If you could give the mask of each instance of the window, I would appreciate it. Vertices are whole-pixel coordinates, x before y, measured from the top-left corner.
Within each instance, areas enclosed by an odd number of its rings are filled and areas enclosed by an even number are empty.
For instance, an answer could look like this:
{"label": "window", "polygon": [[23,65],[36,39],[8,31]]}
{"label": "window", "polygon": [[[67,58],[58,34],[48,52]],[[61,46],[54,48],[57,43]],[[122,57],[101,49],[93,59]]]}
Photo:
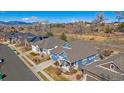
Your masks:
{"label": "window", "polygon": [[51,54],[51,56],[52,60],[57,61],[59,59],[58,55],[54,54]]}
{"label": "window", "polygon": [[61,56],[64,60],[68,60],[68,58],[64,51],[63,51],[58,55]]}
{"label": "window", "polygon": [[71,45],[67,42],[63,45],[63,48],[71,49]]}
{"label": "window", "polygon": [[114,64],[110,64],[110,69],[112,70],[116,69],[115,68]]}

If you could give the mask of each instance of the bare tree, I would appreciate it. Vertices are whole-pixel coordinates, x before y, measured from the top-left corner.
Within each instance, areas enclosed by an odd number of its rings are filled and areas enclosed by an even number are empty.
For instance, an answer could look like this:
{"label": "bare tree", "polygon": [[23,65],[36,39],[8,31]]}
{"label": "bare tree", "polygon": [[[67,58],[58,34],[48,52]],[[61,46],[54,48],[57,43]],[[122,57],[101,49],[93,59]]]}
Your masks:
{"label": "bare tree", "polygon": [[100,29],[100,27],[103,23],[104,25],[105,19],[106,21],[104,14],[104,12],[98,12],[98,13],[95,18],[92,22],[92,29],[96,31],[99,31]]}
{"label": "bare tree", "polygon": [[115,14],[116,12],[116,17],[119,23],[123,18],[124,20],[124,11],[116,11]]}

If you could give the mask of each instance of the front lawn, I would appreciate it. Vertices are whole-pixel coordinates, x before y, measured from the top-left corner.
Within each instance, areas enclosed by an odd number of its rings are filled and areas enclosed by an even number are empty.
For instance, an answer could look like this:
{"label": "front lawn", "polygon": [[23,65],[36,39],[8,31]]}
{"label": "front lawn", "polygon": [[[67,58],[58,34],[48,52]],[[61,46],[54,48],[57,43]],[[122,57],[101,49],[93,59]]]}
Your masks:
{"label": "front lawn", "polygon": [[44,71],[50,75],[54,80],[59,81],[70,81],[68,79],[63,76],[62,75],[60,71],[58,71],[60,70],[52,66],[50,66],[44,69]]}
{"label": "front lawn", "polygon": [[37,65],[43,62],[50,60],[50,57],[47,55],[46,55],[42,57],[40,55],[32,53],[31,53],[26,56],[30,59]]}
{"label": "front lawn", "polygon": [[36,73],[38,73],[38,74],[43,80],[48,81],[50,80],[46,78],[48,77],[44,76],[40,71]]}
{"label": "front lawn", "polygon": [[32,49],[30,48],[28,48],[22,47],[18,49],[22,52],[26,52]]}

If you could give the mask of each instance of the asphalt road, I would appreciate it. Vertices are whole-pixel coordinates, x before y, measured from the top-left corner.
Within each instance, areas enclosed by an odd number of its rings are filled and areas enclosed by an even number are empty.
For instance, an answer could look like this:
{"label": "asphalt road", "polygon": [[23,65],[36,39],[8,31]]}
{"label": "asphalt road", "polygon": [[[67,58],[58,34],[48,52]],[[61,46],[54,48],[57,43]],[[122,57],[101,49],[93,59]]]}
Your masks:
{"label": "asphalt road", "polygon": [[0,44],[0,58],[4,58],[5,62],[6,63],[0,64],[0,72],[1,72],[7,75],[8,76],[4,78],[4,81],[38,81],[38,78],[34,75],[32,71],[30,71],[30,70],[20,59],[10,48],[4,45]]}

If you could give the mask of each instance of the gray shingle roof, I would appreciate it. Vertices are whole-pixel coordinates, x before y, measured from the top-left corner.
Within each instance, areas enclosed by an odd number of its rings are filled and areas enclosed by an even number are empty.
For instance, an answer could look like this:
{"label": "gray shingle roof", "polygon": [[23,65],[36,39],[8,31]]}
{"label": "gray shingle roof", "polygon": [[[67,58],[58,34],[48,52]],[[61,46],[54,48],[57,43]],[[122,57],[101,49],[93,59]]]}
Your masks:
{"label": "gray shingle roof", "polygon": [[117,71],[117,73],[107,69],[103,68],[98,65],[100,65],[104,63],[109,63],[107,62],[113,61],[114,64],[119,67],[120,70],[124,71],[124,53],[120,53],[115,55],[114,55],[111,57],[110,57],[107,59],[100,61],[95,62],[85,66],[83,69],[85,69],[93,73],[98,75],[99,76],[103,77],[107,79],[109,78],[109,80],[124,80],[124,73],[118,73]]}
{"label": "gray shingle roof", "polygon": [[56,46],[60,46],[64,44],[64,41],[60,39],[54,37],[50,37],[48,38],[47,38],[43,40],[37,41],[39,42],[34,43],[34,45],[38,45],[40,49],[41,48],[45,48],[47,49],[54,48]]}
{"label": "gray shingle roof", "polygon": [[97,50],[94,43],[90,41],[85,41],[77,40],[75,41],[69,42],[71,46],[71,49],[67,49],[62,47],[59,47],[55,49],[54,50],[55,53],[59,53],[63,50],[64,50],[70,61],[70,62],[74,62],[81,59],[85,58],[91,55],[93,55],[97,53]]}

